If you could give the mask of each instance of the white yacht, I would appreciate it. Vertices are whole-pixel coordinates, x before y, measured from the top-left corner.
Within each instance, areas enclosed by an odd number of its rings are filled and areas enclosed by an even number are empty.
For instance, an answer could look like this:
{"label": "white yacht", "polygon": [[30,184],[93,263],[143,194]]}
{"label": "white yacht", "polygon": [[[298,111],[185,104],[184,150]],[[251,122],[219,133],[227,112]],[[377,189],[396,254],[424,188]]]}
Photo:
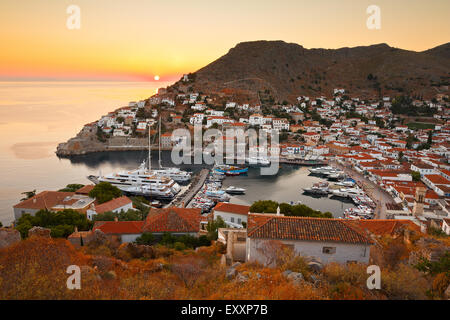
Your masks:
{"label": "white yacht", "polygon": [[365,194],[363,190],[354,188],[340,188],[342,189],[334,190],[332,191],[332,195],[339,197],[347,198],[351,198],[353,196],[364,196]]}
{"label": "white yacht", "polygon": [[103,176],[90,176],[87,178],[96,184],[103,182],[107,182],[124,192],[127,193],[146,196],[163,199],[171,199],[179,193],[181,189],[179,185],[172,179],[165,177],[159,177],[155,175],[150,171],[141,169],[130,171],[124,171]]}
{"label": "white yacht", "polygon": [[259,156],[252,156],[245,160],[250,164],[254,165],[258,165],[267,166],[271,164],[271,162],[267,157]]}
{"label": "white yacht", "polygon": [[[147,163],[147,167],[144,161],[138,169],[130,171],[124,171],[103,176],[104,175],[94,176],[88,176],[89,180],[96,184],[103,182],[107,182],[115,186],[124,192],[137,195],[150,196],[148,197],[163,199],[172,199],[181,191],[181,187],[172,178],[172,176],[184,176],[181,174],[177,175],[175,168],[162,169],[158,170],[151,170],[151,148],[150,133],[149,135],[149,150]],[[162,161],[160,157],[158,161]]]}
{"label": "white yacht", "polygon": [[332,170],[333,170],[333,168],[329,166],[324,166],[326,167],[313,168],[309,169],[310,173],[313,174],[325,174]]}
{"label": "white yacht", "polygon": [[225,188],[226,193],[231,194],[245,194],[246,190],[245,188],[241,188],[233,186],[229,186],[226,190]]}

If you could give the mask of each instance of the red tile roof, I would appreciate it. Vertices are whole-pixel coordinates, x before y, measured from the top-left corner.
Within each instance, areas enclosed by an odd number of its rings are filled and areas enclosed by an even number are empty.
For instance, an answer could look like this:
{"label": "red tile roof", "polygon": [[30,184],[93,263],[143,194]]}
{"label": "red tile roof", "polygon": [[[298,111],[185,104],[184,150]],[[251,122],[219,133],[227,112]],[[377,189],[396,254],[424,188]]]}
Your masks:
{"label": "red tile roof", "polygon": [[396,233],[400,229],[405,227],[416,232],[421,233],[420,227],[413,222],[409,220],[407,220],[383,219],[385,220],[344,220],[347,224],[362,232],[368,231],[373,234],[381,236],[384,235],[392,235]]}
{"label": "red tile roof", "polygon": [[68,192],[48,191],[44,191],[31,198],[23,201],[18,204],[14,205],[13,208],[33,209],[35,210],[46,209],[50,209],[63,201],[67,197],[72,196],[76,193],[72,192]]}
{"label": "red tile roof", "polygon": [[152,208],[147,216],[143,230],[145,232],[178,232],[182,233],[193,232],[198,232],[200,229],[201,213],[201,209],[197,208],[185,208],[169,207],[171,208],[158,209]]}
{"label": "red tile roof", "polygon": [[98,229],[107,234],[138,234],[142,233],[142,229],[145,221],[96,221],[94,225],[93,230],[94,231]]}
{"label": "red tile roof", "polygon": [[231,213],[243,215],[248,215],[250,207],[251,206],[240,205],[228,203],[220,202],[215,206],[214,211],[218,211]]}
{"label": "red tile roof", "polygon": [[94,185],[85,185],[85,186],[77,190],[76,191],[77,195],[78,194],[88,195],[90,191],[94,188]]}
{"label": "red tile roof", "polygon": [[300,217],[289,217],[272,215],[254,214],[250,214],[248,220],[248,237],[252,238],[290,240],[311,241],[339,242],[355,244],[372,244],[372,241],[361,233],[345,223],[340,219],[331,219]]}
{"label": "red tile roof", "polygon": [[99,214],[112,211],[119,208],[124,206],[132,202],[128,197],[124,196],[117,198],[96,206],[95,209],[96,213]]}
{"label": "red tile roof", "polygon": [[440,175],[436,174],[432,174],[430,175],[425,175],[424,177],[430,181],[434,184],[439,184],[450,185],[450,181],[444,177]]}

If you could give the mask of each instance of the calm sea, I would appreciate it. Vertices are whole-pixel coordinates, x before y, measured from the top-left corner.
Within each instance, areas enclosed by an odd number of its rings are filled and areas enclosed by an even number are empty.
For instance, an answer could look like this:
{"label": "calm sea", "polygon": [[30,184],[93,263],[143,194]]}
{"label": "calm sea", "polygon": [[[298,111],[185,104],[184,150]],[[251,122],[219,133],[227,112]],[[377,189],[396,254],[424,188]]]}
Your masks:
{"label": "calm sea", "polygon": [[[0,82],[0,167],[2,175],[0,186],[0,220],[5,226],[13,221],[13,207],[22,197],[21,192],[33,190],[57,190],[70,183],[90,183],[86,178],[89,174],[106,173],[120,169],[133,169],[145,159],[145,152],[111,152],[81,156],[71,159],[59,159],[54,153],[58,143],[63,142],[76,135],[84,124],[97,120],[102,115],[119,107],[126,106],[128,102],[144,99],[154,94],[157,88],[167,86],[169,83],[131,82]],[[247,187],[247,195],[233,197],[232,202],[242,204],[250,204],[254,201],[264,199],[288,202],[299,201],[318,210],[332,212],[338,217],[348,205],[335,200],[322,198],[318,199],[302,195],[301,188],[309,186],[320,179],[308,175],[306,168],[297,168],[283,165],[277,176],[259,176],[259,169],[250,169],[248,176],[226,178],[225,186],[232,185]],[[162,162],[166,165],[170,165],[170,154],[164,153]],[[196,172],[199,168],[186,166]],[[156,161],[156,153],[152,158]]]}

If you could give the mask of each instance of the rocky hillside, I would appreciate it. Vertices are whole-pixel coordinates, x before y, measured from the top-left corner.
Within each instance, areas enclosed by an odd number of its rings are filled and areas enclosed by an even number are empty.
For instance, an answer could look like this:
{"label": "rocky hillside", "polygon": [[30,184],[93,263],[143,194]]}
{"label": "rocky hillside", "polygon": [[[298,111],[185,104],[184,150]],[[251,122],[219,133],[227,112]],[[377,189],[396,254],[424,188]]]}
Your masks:
{"label": "rocky hillside", "polygon": [[297,44],[280,41],[256,41],[240,43],[225,55],[191,75],[190,83],[177,82],[173,87],[181,91],[191,88],[196,91],[209,92],[224,92],[236,90],[261,97],[264,93],[279,101],[285,100],[292,101],[299,95],[317,96],[322,95],[331,96],[333,88],[346,88],[351,95],[368,96],[375,94],[395,96],[404,93],[426,97],[431,97],[440,92],[448,92],[450,69],[449,43],[423,52],[415,52],[391,47],[386,44],[336,49],[306,49]]}

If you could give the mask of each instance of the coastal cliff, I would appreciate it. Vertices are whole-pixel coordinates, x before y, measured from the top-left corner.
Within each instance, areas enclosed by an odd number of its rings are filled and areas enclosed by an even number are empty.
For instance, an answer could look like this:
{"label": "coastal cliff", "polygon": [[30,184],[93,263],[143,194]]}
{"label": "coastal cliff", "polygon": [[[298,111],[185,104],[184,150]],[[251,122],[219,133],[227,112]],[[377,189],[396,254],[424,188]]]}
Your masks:
{"label": "coastal cliff", "polygon": [[115,151],[142,150],[148,150],[148,140],[145,138],[119,137],[114,137],[108,138],[104,143],[98,140],[95,134],[88,134],[80,132],[77,136],[68,140],[67,142],[61,143],[57,146],[56,155],[60,157],[67,157],[92,153],[96,152]]}

